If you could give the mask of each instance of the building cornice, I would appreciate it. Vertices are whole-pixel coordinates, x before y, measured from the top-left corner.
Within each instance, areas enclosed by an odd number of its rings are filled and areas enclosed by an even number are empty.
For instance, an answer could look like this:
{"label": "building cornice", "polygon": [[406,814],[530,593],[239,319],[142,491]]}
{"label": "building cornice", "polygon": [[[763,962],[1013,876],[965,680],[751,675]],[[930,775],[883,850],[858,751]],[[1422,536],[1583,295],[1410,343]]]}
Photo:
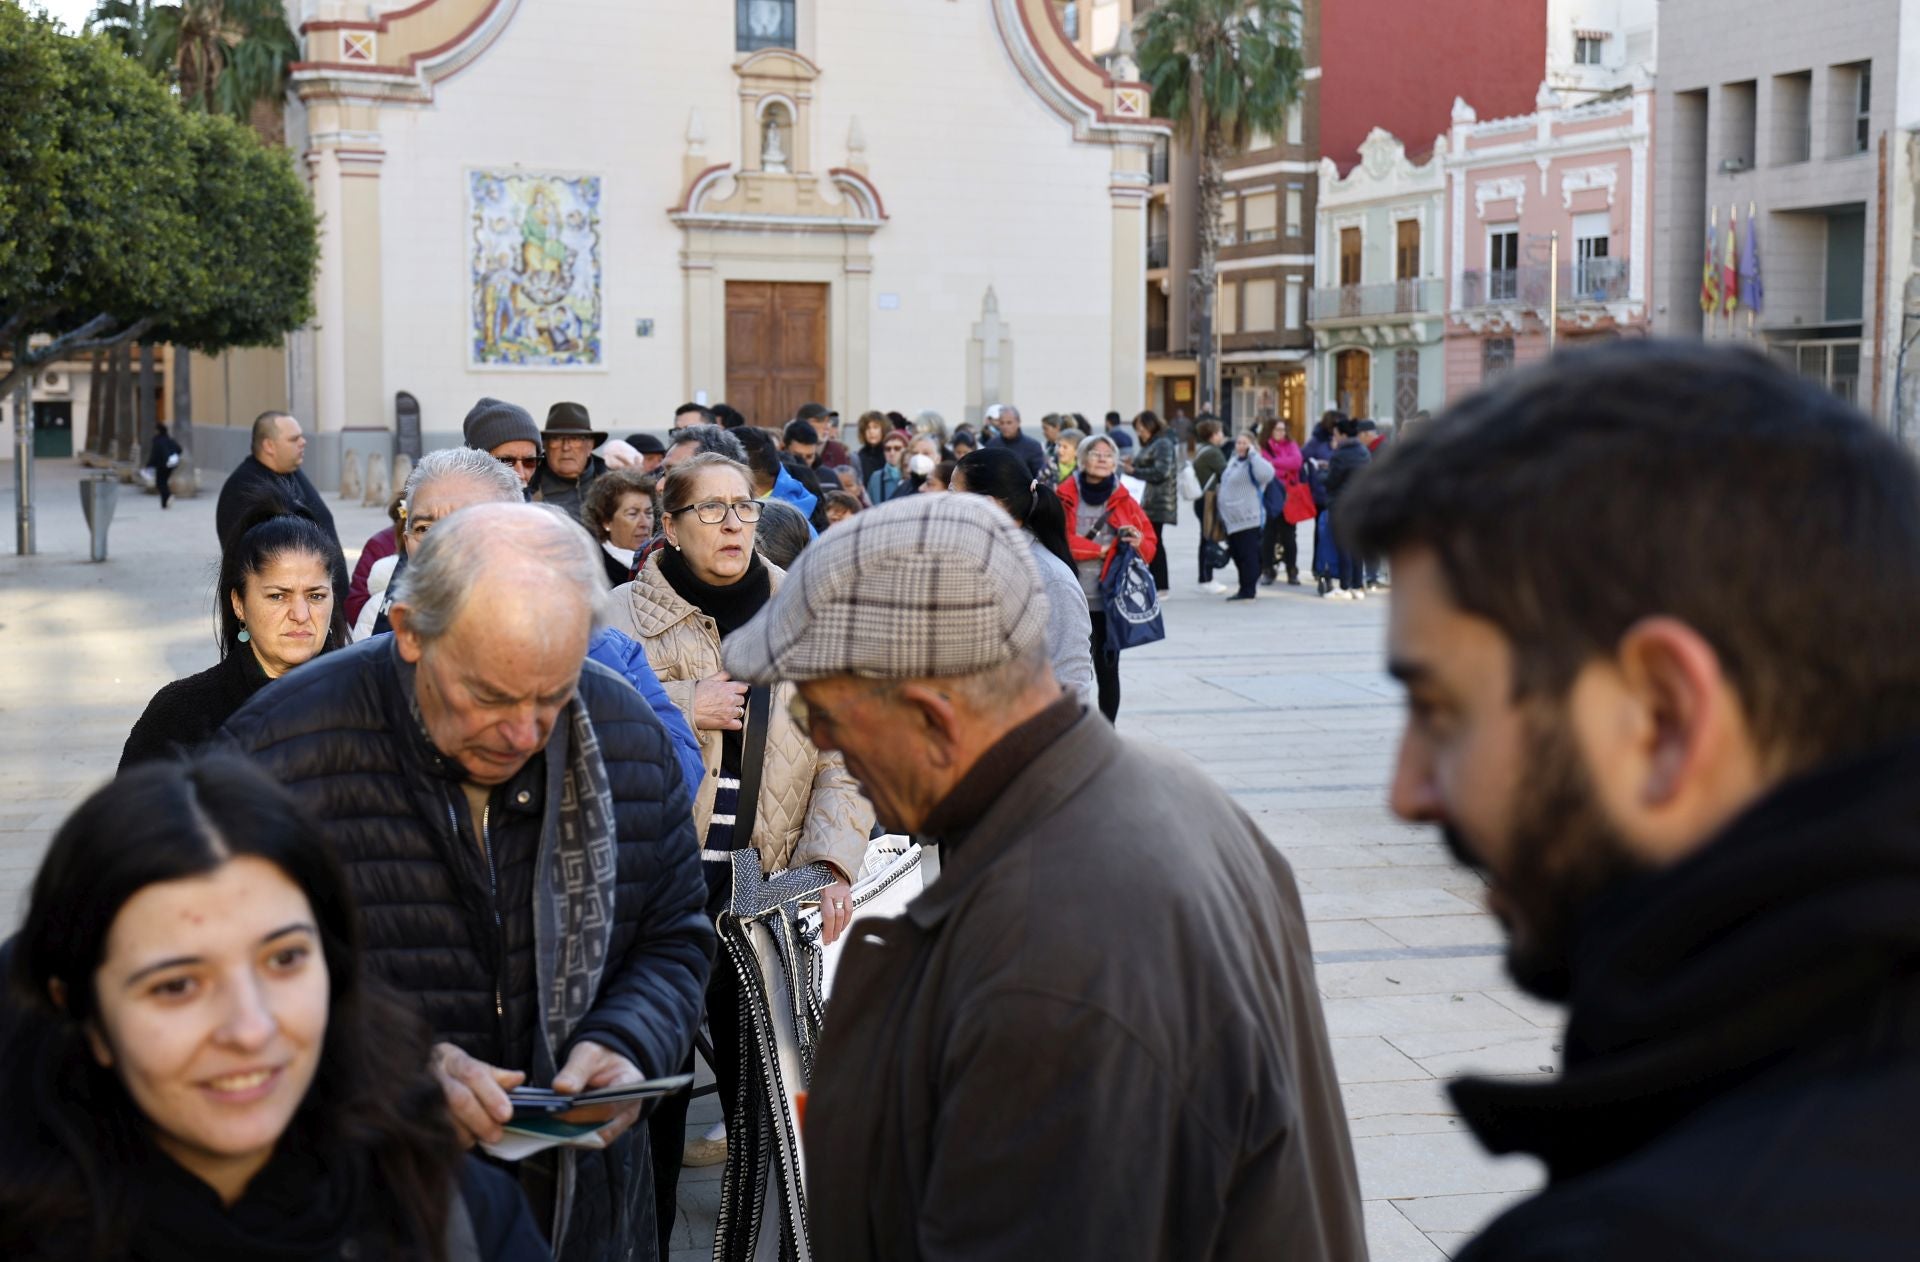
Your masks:
{"label": "building cornice", "polygon": [[1113,76],[1081,52],[1063,32],[1054,6],[1047,0],[989,0],[1002,44],[1020,75],[1048,107],[1073,126],[1074,139],[1087,143],[1145,145],[1171,132],[1171,122],[1151,117],[1149,88],[1142,82]]}
{"label": "building cornice", "polygon": [[290,68],[290,81],[303,100],[360,99],[384,103],[423,104],[432,101],[435,85],[475,61],[503,31],[519,8],[520,0],[421,0],[412,6],[363,20],[316,17],[299,24],[303,58]]}

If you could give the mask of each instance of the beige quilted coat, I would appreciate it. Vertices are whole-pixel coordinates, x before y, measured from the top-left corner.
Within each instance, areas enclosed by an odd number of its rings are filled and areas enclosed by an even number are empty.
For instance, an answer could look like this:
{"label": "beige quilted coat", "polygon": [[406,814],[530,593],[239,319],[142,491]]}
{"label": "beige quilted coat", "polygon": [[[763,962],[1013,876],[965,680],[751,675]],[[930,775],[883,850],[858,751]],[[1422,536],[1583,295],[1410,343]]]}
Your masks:
{"label": "beige quilted coat", "polygon": [[[788,709],[794,685],[782,682],[773,691],[765,761],[752,840],[767,874],[821,860],[833,864],[846,876],[858,876],[876,814],[838,753],[821,753],[793,720]],[[667,694],[695,728],[706,771],[694,808],[696,833],[704,839],[712,817],[721,757],[722,732],[694,726],[694,683],[721,672],[720,636],[715,622],[678,594],[660,572],[658,555],[649,559],[636,581],[615,588],[611,624],[639,642]],[[780,586],[785,572],[768,565],[773,588]]]}

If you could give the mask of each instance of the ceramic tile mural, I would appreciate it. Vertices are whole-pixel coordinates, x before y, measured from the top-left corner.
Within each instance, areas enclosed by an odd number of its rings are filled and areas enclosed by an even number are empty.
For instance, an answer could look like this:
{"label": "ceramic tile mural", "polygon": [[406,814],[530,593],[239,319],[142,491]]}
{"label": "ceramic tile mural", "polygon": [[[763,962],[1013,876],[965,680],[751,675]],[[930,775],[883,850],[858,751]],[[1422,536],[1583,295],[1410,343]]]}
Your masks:
{"label": "ceramic tile mural", "polygon": [[474,366],[588,367],[602,364],[602,334],[600,213],[601,181],[598,176],[566,176],[515,171],[469,171],[470,353]]}

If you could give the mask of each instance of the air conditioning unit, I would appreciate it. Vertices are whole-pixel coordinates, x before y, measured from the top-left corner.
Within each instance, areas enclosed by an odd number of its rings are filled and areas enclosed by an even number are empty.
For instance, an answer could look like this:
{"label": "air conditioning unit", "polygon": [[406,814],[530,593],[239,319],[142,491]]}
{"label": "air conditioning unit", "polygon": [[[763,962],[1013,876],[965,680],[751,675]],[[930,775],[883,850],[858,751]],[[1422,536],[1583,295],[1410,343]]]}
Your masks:
{"label": "air conditioning unit", "polygon": [[39,378],[40,393],[48,395],[65,396],[70,392],[70,382],[68,373],[58,369],[51,369],[42,373]]}
{"label": "air conditioning unit", "polygon": [[1750,164],[1746,158],[1735,156],[1723,160],[1720,164],[1720,172],[1724,174],[1737,174],[1749,170]]}

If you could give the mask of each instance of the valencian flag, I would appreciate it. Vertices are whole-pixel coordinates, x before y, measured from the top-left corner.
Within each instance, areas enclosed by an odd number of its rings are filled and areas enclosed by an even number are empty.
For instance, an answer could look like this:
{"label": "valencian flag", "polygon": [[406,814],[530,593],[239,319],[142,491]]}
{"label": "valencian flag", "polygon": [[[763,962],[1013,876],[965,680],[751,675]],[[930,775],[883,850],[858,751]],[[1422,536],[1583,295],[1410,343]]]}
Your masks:
{"label": "valencian flag", "polygon": [[1741,298],[1750,313],[1763,311],[1763,288],[1755,225],[1755,207],[1750,203],[1739,274]]}
{"label": "valencian flag", "polygon": [[1723,308],[1730,318],[1740,305],[1740,278],[1739,273],[1737,206],[1730,207],[1728,230],[1725,235],[1721,283]]}
{"label": "valencian flag", "polygon": [[1719,304],[1719,288],[1716,253],[1717,211],[1716,206],[1706,232],[1700,301],[1701,310],[1710,316],[1717,311]]}

